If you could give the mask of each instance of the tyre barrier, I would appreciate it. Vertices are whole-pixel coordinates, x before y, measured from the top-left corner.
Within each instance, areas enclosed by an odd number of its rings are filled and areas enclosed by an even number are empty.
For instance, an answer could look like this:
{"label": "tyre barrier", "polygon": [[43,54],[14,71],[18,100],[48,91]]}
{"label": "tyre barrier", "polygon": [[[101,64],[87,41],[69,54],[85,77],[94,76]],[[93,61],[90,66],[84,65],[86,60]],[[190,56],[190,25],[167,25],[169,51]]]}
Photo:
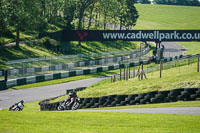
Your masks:
{"label": "tyre barrier", "polygon": [[[85,98],[80,98],[80,104],[79,109],[92,108],[108,107],[121,106],[135,105],[144,104],[163,103],[171,102],[184,101],[190,101],[199,100],[200,98],[200,88],[181,88],[177,89],[164,91],[154,91],[141,94],[120,95],[112,95],[99,97]],[[58,98],[56,97],[57,98],[53,98],[45,100],[44,100],[39,103],[41,112],[42,111],[50,111],[57,110],[58,105],[59,107],[59,102],[51,103],[49,103],[50,100]]]}
{"label": "tyre barrier", "polygon": [[81,91],[86,89],[86,87],[78,87],[80,88],[70,89],[66,90],[66,94],[69,94],[69,92],[75,90],[77,93],[77,91]]}

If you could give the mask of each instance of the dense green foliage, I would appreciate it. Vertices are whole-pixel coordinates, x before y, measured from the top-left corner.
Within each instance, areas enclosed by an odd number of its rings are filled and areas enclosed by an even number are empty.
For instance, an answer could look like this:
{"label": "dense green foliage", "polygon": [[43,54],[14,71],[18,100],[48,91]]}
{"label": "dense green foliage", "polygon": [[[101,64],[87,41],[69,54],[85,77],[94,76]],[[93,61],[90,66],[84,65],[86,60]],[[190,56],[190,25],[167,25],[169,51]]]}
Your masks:
{"label": "dense green foliage", "polygon": [[152,2],[149,0],[135,0],[136,3],[146,4],[150,4]]}
{"label": "dense green foliage", "polygon": [[3,0],[0,3],[0,37],[8,37],[8,35],[12,36],[12,34],[15,30],[16,34],[16,43],[19,48],[20,33],[25,32],[28,34],[36,32],[39,33],[44,32],[48,30],[48,25],[55,25],[60,27],[63,29],[77,29],[79,30],[84,29],[88,29],[92,28],[95,29],[110,28],[105,26],[107,22],[111,23],[120,24],[120,27],[124,26],[125,27],[131,27],[135,26],[136,21],[138,17],[138,13],[134,6],[134,2],[131,0],[105,0],[107,1],[99,0],[59,0],[55,1],[49,0],[11,0],[7,1]]}

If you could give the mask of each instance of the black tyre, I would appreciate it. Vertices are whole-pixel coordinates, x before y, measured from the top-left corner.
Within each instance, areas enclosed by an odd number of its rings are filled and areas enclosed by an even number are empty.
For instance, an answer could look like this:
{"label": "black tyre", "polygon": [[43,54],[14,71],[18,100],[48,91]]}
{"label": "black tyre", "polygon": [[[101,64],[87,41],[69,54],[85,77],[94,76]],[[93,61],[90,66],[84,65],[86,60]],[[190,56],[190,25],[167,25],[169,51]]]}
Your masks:
{"label": "black tyre", "polygon": [[145,104],[150,101],[146,99],[141,99],[140,102],[140,104]]}
{"label": "black tyre", "polygon": [[128,95],[125,99],[125,101],[128,101],[135,100],[135,99],[138,95],[139,94],[134,94],[132,95]]}
{"label": "black tyre", "polygon": [[162,99],[166,98],[166,96],[162,94],[156,94],[155,97],[157,99]]}
{"label": "black tyre", "polygon": [[130,103],[130,105],[136,105],[138,102],[134,100],[131,100]]}
{"label": "black tyre", "polygon": [[195,94],[196,92],[197,90],[198,92],[198,88],[185,88],[184,91],[186,91],[191,94]]}
{"label": "black tyre", "polygon": [[181,94],[182,91],[184,91],[184,89],[173,89],[175,90],[171,90],[169,94],[169,95],[173,95],[177,96]]}
{"label": "black tyre", "polygon": [[59,107],[58,105],[58,111],[60,111],[64,110],[64,107],[60,105]]}
{"label": "black tyre", "polygon": [[149,94],[145,96],[144,99],[149,99],[150,101],[150,99],[155,97],[155,95],[151,95]]}
{"label": "black tyre", "polygon": [[161,91],[157,93],[160,94],[164,96],[166,96],[171,92],[169,91]]}
{"label": "black tyre", "polygon": [[151,91],[153,92],[148,92],[145,94],[150,95],[156,96],[154,95],[158,94],[158,91]]}
{"label": "black tyre", "polygon": [[116,98],[118,101],[124,101],[127,96],[128,98],[128,95],[117,95]]}
{"label": "black tyre", "polygon": [[75,102],[72,107],[72,110],[75,110],[79,108],[79,103],[77,102]]}

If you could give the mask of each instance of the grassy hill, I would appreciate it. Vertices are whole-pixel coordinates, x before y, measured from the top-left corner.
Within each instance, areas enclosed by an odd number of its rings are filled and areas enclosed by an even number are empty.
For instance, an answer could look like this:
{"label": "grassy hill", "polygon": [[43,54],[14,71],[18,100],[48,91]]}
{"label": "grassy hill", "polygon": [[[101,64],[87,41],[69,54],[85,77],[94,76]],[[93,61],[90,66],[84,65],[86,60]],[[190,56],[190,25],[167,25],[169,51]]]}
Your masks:
{"label": "grassy hill", "polygon": [[[200,10],[200,7],[180,6],[158,5],[153,5],[137,4],[136,7],[139,12],[140,16],[134,29],[200,29],[200,18],[199,14]],[[30,58],[37,57],[50,56],[63,55],[60,53],[56,53],[45,49],[38,46],[22,45],[21,49],[11,48],[6,49],[2,51],[1,50],[0,62],[7,60],[9,60],[27,58],[32,57]],[[88,43],[83,43],[83,47],[81,51],[82,53],[99,52],[111,51],[128,49],[133,48],[135,48],[135,46],[130,44],[135,44],[133,43],[126,43],[122,44],[122,42],[90,42]],[[80,53],[80,49],[77,48],[76,42],[72,42],[72,48],[69,54],[73,54]],[[192,51],[195,49],[196,52],[198,50],[193,47],[195,47],[200,43],[187,43],[193,45],[191,46],[186,44],[185,47]],[[31,39],[33,39],[35,36],[26,35],[22,32],[22,40]],[[12,59],[10,54],[10,53],[12,53]],[[30,53],[32,54],[25,54],[27,53],[31,52]],[[22,51],[26,49],[26,52]],[[23,53],[21,54],[16,54],[18,53]],[[193,52],[188,52],[191,53]]]}
{"label": "grassy hill", "polygon": [[139,18],[137,22],[137,25],[133,28],[136,29],[176,29],[185,30],[196,29],[200,29],[200,17],[199,13],[200,11],[200,7],[182,6],[162,5],[151,5],[139,4],[135,6],[139,12],[140,17]]}
{"label": "grassy hill", "polygon": [[[17,133],[26,132],[38,133],[61,132],[81,132],[85,133],[98,132],[107,132],[111,133],[122,132],[120,133],[129,132],[140,132],[147,133],[151,132],[158,133],[163,132],[178,133],[176,132],[187,133],[189,132],[196,133],[200,132],[199,123],[200,125],[200,116],[186,115],[149,114],[119,113],[100,113],[78,112],[55,112],[39,111],[39,107],[38,102],[26,103],[24,111],[20,112],[9,112],[5,110],[0,111],[0,132],[13,132]],[[166,90],[181,87],[200,87],[200,75],[196,71],[196,64],[192,64],[192,65],[180,67],[180,74],[179,71],[179,67],[163,71],[163,78],[159,79],[159,73],[157,72],[150,73],[147,75],[148,79],[146,80],[139,81],[135,78],[128,81],[119,81],[115,83],[110,83],[110,79],[101,82],[77,94],[81,97],[103,96],[102,95],[118,94],[141,93],[154,90]],[[136,5],[140,13],[140,17],[137,24],[136,29],[200,29],[200,19],[199,17],[200,7],[169,6],[165,5]],[[23,44],[19,50],[13,47],[5,48],[4,51],[0,51],[1,61],[13,59],[17,59],[33,57],[62,55],[62,53],[57,53],[47,50],[40,46],[24,45]],[[136,45],[128,43],[126,47],[115,47],[115,45],[102,43],[89,43],[89,45],[83,44],[84,48],[81,52],[101,52],[105,51],[126,49],[135,48]],[[198,42],[194,42],[190,43],[180,43],[191,50],[187,53],[195,53],[199,51],[197,48]],[[194,104],[182,102],[182,106],[193,106]],[[158,105],[146,105],[149,107],[166,107],[166,105],[162,106]],[[74,43],[73,47],[74,53],[79,52]],[[198,101],[195,106],[200,106]],[[180,105],[179,102],[175,107]],[[119,41],[117,44],[121,44]]]}

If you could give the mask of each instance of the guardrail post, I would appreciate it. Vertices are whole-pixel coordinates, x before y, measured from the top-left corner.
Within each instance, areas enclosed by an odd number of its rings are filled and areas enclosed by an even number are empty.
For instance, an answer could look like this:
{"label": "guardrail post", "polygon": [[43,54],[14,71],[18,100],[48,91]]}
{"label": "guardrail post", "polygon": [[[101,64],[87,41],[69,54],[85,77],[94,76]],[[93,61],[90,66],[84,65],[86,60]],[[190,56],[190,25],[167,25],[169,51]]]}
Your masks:
{"label": "guardrail post", "polygon": [[5,70],[4,73],[4,79],[6,83],[8,79],[8,70]]}

